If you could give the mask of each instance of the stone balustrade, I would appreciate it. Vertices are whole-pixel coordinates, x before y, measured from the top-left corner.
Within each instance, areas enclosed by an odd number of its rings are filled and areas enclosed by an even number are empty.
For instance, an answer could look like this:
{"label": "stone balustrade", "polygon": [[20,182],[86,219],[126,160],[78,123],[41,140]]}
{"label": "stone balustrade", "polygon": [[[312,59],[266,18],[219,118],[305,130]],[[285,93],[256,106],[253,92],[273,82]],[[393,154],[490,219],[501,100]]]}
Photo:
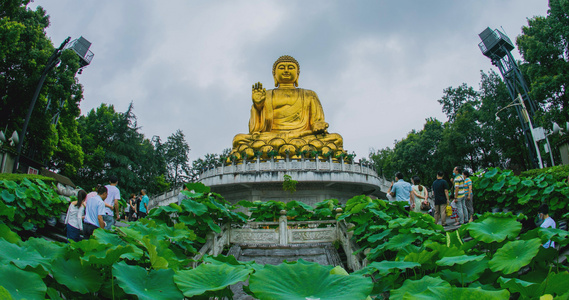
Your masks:
{"label": "stone balustrade", "polygon": [[335,220],[313,221],[289,221],[284,215],[280,217],[278,222],[249,222],[242,226],[229,226],[226,224],[221,227],[221,232],[208,234],[206,242],[198,254],[193,258],[197,261],[206,254],[213,255],[220,255],[225,247],[234,244],[278,245],[285,246],[290,245],[311,244],[340,242],[347,257],[348,267],[353,270],[358,270],[366,266],[367,262],[364,255],[360,252],[354,255],[359,248],[351,239],[352,232],[348,232],[348,226],[343,222],[338,222]]}

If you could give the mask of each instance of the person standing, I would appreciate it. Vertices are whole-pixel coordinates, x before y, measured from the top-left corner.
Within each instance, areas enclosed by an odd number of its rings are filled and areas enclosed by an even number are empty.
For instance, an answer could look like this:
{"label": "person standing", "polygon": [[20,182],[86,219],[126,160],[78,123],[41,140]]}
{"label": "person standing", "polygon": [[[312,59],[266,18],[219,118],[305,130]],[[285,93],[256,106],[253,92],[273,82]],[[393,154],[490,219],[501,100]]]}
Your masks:
{"label": "person standing", "polygon": [[466,189],[465,202],[467,210],[467,215],[465,219],[468,220],[469,223],[473,221],[474,210],[473,207],[473,193],[472,180],[468,177],[470,177],[470,175],[469,171],[465,170],[464,169],[463,173],[465,189]]}
{"label": "person standing", "polygon": [[68,241],[71,240],[78,242],[82,240],[80,234],[83,229],[83,217],[85,209],[85,201],[87,194],[84,190],[79,190],[77,196],[77,200],[70,203],[66,216],[65,220],[67,236]]}
{"label": "person standing", "polygon": [[184,183],[183,188],[180,192],[177,197],[178,199],[177,205],[178,204],[180,206],[183,200],[189,198],[183,193],[181,192],[184,191],[188,191],[188,188]]}
{"label": "person standing", "polygon": [[455,198],[453,201],[457,207],[457,211],[458,217],[457,222],[453,225],[461,225],[466,223],[468,214],[465,202],[466,189],[464,183],[464,178],[462,174],[462,169],[458,166],[453,169],[454,179],[453,181],[454,185],[454,194]]}
{"label": "person standing", "polygon": [[410,199],[410,195],[412,188],[411,189],[411,184],[403,180],[403,175],[399,171],[396,175],[396,182],[391,184],[390,188],[388,189],[388,193],[393,197],[395,197],[396,201],[407,201],[411,206]]}
{"label": "person standing", "polygon": [[133,219],[133,214],[137,213],[136,204],[136,199],[135,201],[136,195],[133,193],[131,193],[131,194],[128,201],[127,206],[129,210],[128,212],[128,216],[127,220],[130,221],[134,220]]}
{"label": "person standing", "polygon": [[114,174],[109,177],[109,185],[104,186],[107,188],[108,194],[107,198],[105,200],[105,213],[104,220],[106,224],[105,229],[110,230],[113,225],[114,225],[116,221],[120,219],[119,206],[120,195],[120,191],[117,187],[118,179]]}
{"label": "person standing", "polygon": [[434,196],[435,208],[435,224],[438,224],[440,218],[441,220],[441,225],[446,226],[447,215],[446,214],[446,208],[449,203],[449,185],[447,181],[443,179],[444,174],[441,170],[437,174],[437,179],[433,183],[432,188]]}
{"label": "person standing", "polygon": [[[538,213],[540,221],[543,221],[541,225],[539,226],[542,228],[556,228],[556,224],[554,220],[549,215],[549,209],[547,204],[543,204],[538,208]],[[544,248],[555,247],[555,243],[553,241],[549,240],[543,245]]]}
{"label": "person standing", "polygon": [[104,186],[100,186],[97,191],[97,195],[90,198],[86,205],[85,212],[84,232],[87,239],[92,235],[94,230],[98,228],[105,228],[105,223],[103,217],[105,214],[105,205],[104,201],[107,197],[107,188]]}
{"label": "person standing", "polygon": [[425,203],[428,204],[428,192],[426,188],[420,184],[420,177],[416,176],[412,178],[412,191],[410,194],[411,206],[411,210],[415,212],[423,212],[421,209],[421,203]]}
{"label": "person standing", "polygon": [[143,189],[141,190],[142,198],[140,204],[138,216],[139,219],[142,218],[146,217],[148,210],[149,198],[145,189]]}

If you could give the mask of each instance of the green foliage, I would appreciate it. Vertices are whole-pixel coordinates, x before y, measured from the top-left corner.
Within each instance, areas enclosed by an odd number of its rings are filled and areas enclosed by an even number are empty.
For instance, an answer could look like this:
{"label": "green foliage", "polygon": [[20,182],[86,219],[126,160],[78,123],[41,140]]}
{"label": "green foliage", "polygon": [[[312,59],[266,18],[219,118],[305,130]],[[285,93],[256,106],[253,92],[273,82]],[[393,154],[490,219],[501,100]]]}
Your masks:
{"label": "green foliage", "polygon": [[316,203],[314,207],[298,201],[291,201],[287,203],[272,200],[268,201],[256,201],[252,202],[246,201],[240,201],[236,204],[248,209],[251,214],[249,220],[260,222],[265,221],[277,221],[280,216],[280,213],[283,209],[287,211],[286,215],[288,219],[297,221],[320,220],[333,220],[336,214],[335,210],[339,207],[337,199],[329,199]]}
{"label": "green foliage", "polygon": [[266,265],[263,269],[257,271],[250,276],[249,283],[249,287],[257,299],[285,299],[289,300],[312,299],[365,299],[371,292],[373,285],[371,279],[357,275],[339,275],[331,273],[333,267],[329,266],[324,266],[314,263],[307,262],[301,259],[297,262],[291,263],[284,263],[277,266]]}
{"label": "green foliage", "polygon": [[198,240],[202,242],[207,233],[211,231],[220,232],[220,225],[228,223],[234,223],[238,224],[247,222],[246,216],[242,213],[232,211],[236,208],[225,200],[221,195],[210,192],[209,188],[201,183],[190,183],[186,185],[190,191],[182,191],[189,198],[183,200],[180,207],[174,203],[167,206],[162,206],[151,210],[148,216],[158,224],[163,224],[171,226],[182,224],[193,230],[198,235]]}
{"label": "green foliage", "polygon": [[291,194],[295,192],[296,190],[297,181],[292,179],[293,178],[289,175],[285,174],[284,176],[283,185],[283,190],[286,191],[290,192]]}
{"label": "green foliage", "polygon": [[177,131],[167,138],[165,145],[165,155],[168,173],[168,181],[174,185],[172,186],[176,186],[183,181],[180,176],[186,176],[190,174],[189,157],[190,148],[185,139],[184,133],[178,129]]}
{"label": "green foliage", "polygon": [[[0,103],[0,128],[21,131],[28,110],[34,93],[47,63],[55,48],[45,31],[49,24],[49,16],[40,6],[35,10],[28,7],[29,0],[15,0],[11,1],[3,1],[0,7],[0,36],[2,40],[0,47]],[[34,150],[36,161],[47,161],[50,168],[55,169],[66,175],[75,172],[82,164],[83,154],[77,132],[76,119],[80,115],[79,104],[83,97],[82,88],[76,76],[79,66],[79,57],[71,50],[64,50],[60,57],[60,63],[49,71],[32,113],[24,145],[24,153]]]}
{"label": "green foliage", "polygon": [[240,265],[220,264],[202,264],[195,269],[178,271],[174,278],[174,280],[180,289],[182,290],[185,297],[191,297],[204,294],[210,292],[221,291],[231,297],[234,295],[228,287],[231,285],[247,280],[250,274],[253,270]]}
{"label": "green foliage", "polygon": [[5,224],[14,231],[29,230],[35,226],[41,228],[45,226],[47,217],[57,217],[67,209],[68,202],[62,197],[57,194],[55,187],[53,183],[49,185],[45,183],[40,179],[30,180],[24,177],[20,183],[8,180],[0,180],[0,222]]}
{"label": "green foliage", "polygon": [[522,177],[536,177],[544,173],[551,174],[556,181],[566,181],[569,176],[569,165],[561,165],[559,166],[549,167],[541,169],[534,169],[522,172],[520,175]]}
{"label": "green foliage", "polygon": [[504,207],[516,211],[520,211],[529,216],[533,216],[537,215],[537,210],[541,204],[545,203],[549,205],[550,215],[557,216],[561,216],[569,212],[569,204],[566,197],[569,196],[569,186],[565,183],[559,181],[557,176],[552,175],[555,171],[547,172],[542,172],[534,177],[515,176],[511,170],[502,170],[498,168],[492,168],[483,173],[481,172],[471,177],[476,197],[476,201],[474,201],[475,211],[488,211],[493,207]]}
{"label": "green foliage", "polygon": [[53,178],[40,175],[25,174],[11,173],[0,173],[0,180],[14,181],[14,182],[18,183],[22,182],[25,178],[31,181],[38,179],[48,183],[54,182],[57,181]]}

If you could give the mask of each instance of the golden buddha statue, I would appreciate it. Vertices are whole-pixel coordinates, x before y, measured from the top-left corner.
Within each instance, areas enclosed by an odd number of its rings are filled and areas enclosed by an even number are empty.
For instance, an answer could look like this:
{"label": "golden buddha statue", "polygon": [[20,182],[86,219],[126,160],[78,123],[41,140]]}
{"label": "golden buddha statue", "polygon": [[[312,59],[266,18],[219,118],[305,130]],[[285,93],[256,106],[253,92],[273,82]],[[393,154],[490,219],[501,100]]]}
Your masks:
{"label": "golden buddha statue", "polygon": [[282,157],[299,155],[301,153],[319,151],[320,155],[329,155],[336,156],[344,152],[342,137],[338,134],[326,132],[329,125],[325,122],[323,109],[316,93],[310,90],[298,88],[298,80],[300,69],[298,62],[293,57],[285,55],[277,59],[273,66],[273,75],[276,88],[268,91],[259,83],[254,84],[252,88],[252,100],[251,115],[249,123],[249,134],[238,134],[234,137],[232,151],[230,155],[234,155],[239,161],[244,154],[248,157],[254,157],[260,153],[262,157],[273,156]]}

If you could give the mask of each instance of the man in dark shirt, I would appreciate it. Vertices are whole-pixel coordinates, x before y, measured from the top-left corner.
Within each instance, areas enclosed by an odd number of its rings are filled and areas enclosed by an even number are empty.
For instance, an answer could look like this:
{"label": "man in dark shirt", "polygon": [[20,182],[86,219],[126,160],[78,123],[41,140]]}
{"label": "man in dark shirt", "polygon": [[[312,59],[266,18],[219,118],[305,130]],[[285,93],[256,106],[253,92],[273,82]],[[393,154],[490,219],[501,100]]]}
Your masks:
{"label": "man in dark shirt", "polygon": [[449,202],[449,193],[448,195],[449,186],[447,182],[443,178],[444,174],[441,170],[437,174],[437,179],[433,183],[432,187],[435,200],[435,222],[437,225],[440,218],[442,226],[446,226],[446,221],[447,217],[446,212],[446,207]]}

